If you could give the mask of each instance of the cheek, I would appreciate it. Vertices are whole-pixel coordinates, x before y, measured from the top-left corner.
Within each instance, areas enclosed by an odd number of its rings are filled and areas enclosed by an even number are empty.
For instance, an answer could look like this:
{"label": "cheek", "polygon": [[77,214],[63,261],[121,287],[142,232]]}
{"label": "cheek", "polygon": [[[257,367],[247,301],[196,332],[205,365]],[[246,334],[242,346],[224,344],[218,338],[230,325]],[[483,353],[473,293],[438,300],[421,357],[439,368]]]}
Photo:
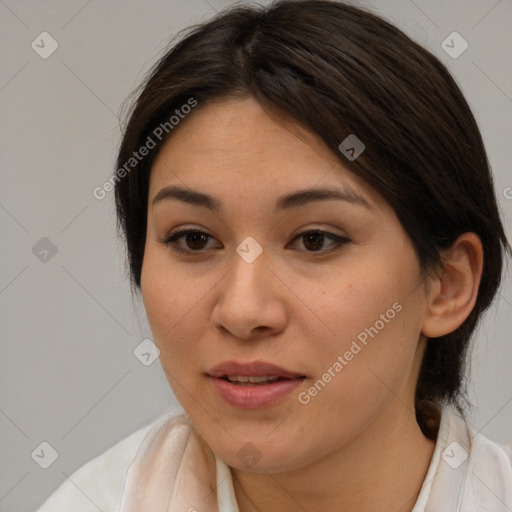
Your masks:
{"label": "cheek", "polygon": [[[371,334],[367,332],[375,333],[375,324],[378,332],[389,332],[397,327],[396,319],[405,316],[399,311],[413,298],[411,292],[417,284],[418,279],[415,260],[403,257],[399,260],[390,250],[387,255],[385,249],[371,253],[364,258],[352,258],[339,266],[333,266],[329,269],[328,278],[323,280],[323,284],[313,296],[309,287],[309,295],[320,319],[330,328],[331,335],[338,339],[351,340],[361,334],[362,341]],[[308,292],[305,287],[302,291],[306,297]]]}
{"label": "cheek", "polygon": [[190,340],[195,338],[195,332],[200,324],[197,318],[199,308],[197,306],[204,295],[189,276],[169,267],[169,258],[157,251],[153,250],[149,247],[146,252],[141,275],[141,292],[148,321],[156,344],[160,350],[162,361],[172,361],[177,357],[169,358],[168,356],[172,349],[173,356],[191,346]]}
{"label": "cheek", "polygon": [[[324,438],[315,449],[329,451],[332,447],[333,438],[341,445],[355,435],[366,425],[370,425],[387,409],[410,403],[409,398],[413,391],[417,334],[411,326],[411,318],[415,313],[415,308],[408,303],[390,319],[391,313],[387,318],[389,323],[377,324],[373,308],[366,309],[365,314],[370,319],[365,325],[359,318],[356,323],[348,315],[338,316],[338,335],[332,337],[328,346],[320,346],[310,353],[310,359],[315,361],[316,373],[300,397],[298,408],[302,418],[303,437],[318,436],[319,431],[324,433]],[[356,336],[343,335],[344,322],[349,324]]]}
{"label": "cheek", "polygon": [[191,369],[198,370],[194,363],[197,359],[197,344],[193,340],[201,340],[206,320],[198,318],[201,313],[201,297],[205,296],[194,283],[191,277],[170,268],[163,257],[149,251],[145,259],[141,279],[141,290],[147,317],[154,341],[160,351],[160,363],[171,388],[179,403],[188,411],[193,411],[204,392],[197,380],[197,372],[192,372]]}
{"label": "cheek", "polygon": [[329,328],[329,335],[315,341],[310,347],[314,351],[317,371],[316,377],[327,383],[332,392],[322,393],[327,401],[333,400],[333,406],[361,408],[378,395],[391,393],[387,387],[396,392],[404,385],[412,370],[421,327],[422,309],[421,295],[418,288],[419,274],[414,254],[402,253],[400,257],[391,251],[382,253],[350,265],[350,272],[345,272],[345,267],[336,269],[327,287],[323,288],[316,297],[316,309]]}

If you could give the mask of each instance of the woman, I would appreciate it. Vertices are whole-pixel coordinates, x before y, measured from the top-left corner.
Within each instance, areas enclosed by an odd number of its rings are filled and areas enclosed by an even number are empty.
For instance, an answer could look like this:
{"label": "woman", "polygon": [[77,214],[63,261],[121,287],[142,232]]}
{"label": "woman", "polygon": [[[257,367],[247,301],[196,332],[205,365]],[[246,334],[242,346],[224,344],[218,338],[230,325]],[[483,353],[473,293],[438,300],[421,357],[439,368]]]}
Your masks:
{"label": "woman", "polygon": [[[52,496],[40,511],[61,510],[83,501],[83,510],[160,511],[399,511],[512,510],[512,464],[510,451],[470,429],[464,418],[464,370],[468,344],[480,318],[498,292],[505,254],[510,252],[496,204],[491,176],[479,129],[461,92],[443,64],[396,28],[372,14],[337,1],[279,1],[267,7],[234,7],[192,30],[155,65],[130,114],[113,178],[119,226],[126,240],[132,285],[140,291],[164,371],[183,411],[170,413],[94,460]],[[125,479],[122,470],[132,461]]]}

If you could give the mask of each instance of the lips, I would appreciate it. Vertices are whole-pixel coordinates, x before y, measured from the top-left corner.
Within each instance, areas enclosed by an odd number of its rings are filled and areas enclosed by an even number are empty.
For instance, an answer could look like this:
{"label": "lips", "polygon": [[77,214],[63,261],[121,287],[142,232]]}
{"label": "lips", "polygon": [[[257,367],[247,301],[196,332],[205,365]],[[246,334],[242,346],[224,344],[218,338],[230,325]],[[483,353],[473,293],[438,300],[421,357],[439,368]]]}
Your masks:
{"label": "lips", "polygon": [[[307,377],[298,373],[267,362],[257,361],[249,363],[242,363],[235,361],[229,361],[219,364],[213,368],[206,374],[220,398],[230,406],[239,409],[250,410],[267,409],[278,404],[287,397],[292,396],[292,392],[300,386]],[[266,382],[247,382],[249,378],[266,377],[274,379]],[[242,377],[242,382],[232,382],[228,377]]]}
{"label": "lips", "polygon": [[247,363],[243,363],[235,361],[227,361],[217,365],[208,372],[207,375],[217,378],[224,378],[228,376],[264,377],[262,376],[275,377],[279,377],[283,379],[293,379],[304,378],[305,375],[291,371],[268,362],[258,361]]}

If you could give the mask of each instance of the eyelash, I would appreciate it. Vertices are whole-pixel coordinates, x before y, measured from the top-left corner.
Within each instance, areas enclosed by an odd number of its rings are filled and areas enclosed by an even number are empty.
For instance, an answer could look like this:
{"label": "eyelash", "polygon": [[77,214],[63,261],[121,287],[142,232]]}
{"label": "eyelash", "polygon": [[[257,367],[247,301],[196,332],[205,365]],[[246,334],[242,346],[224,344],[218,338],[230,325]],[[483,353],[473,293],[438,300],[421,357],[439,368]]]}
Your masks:
{"label": "eyelash", "polygon": [[[351,241],[347,238],[322,230],[307,230],[297,235],[292,241],[293,242],[301,237],[313,234],[319,234],[323,235],[334,242],[334,246],[330,250],[308,251],[302,251],[311,254],[324,254],[334,252]],[[175,233],[161,242],[175,252],[182,253],[190,255],[195,254],[201,254],[205,252],[205,250],[188,250],[178,247],[176,242],[180,239],[189,234],[195,234],[206,235],[207,237],[214,238],[204,231],[196,230],[183,230]]]}

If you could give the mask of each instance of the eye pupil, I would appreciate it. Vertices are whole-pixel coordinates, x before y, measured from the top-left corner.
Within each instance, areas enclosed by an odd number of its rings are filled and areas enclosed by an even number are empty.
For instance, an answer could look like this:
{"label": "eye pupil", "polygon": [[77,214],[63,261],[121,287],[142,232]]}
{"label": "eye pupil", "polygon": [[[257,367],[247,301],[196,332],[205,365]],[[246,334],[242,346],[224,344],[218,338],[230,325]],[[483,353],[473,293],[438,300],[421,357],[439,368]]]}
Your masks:
{"label": "eye pupil", "polygon": [[[187,245],[192,249],[201,249],[203,244],[208,241],[207,240],[208,235],[198,232],[191,232],[186,235],[186,237]],[[194,245],[197,244],[199,245],[199,247]]]}
{"label": "eye pupil", "polygon": [[[309,233],[311,234],[304,235],[304,246],[310,250],[316,251],[322,248],[324,239],[324,235],[321,233]],[[307,243],[312,241],[312,244]]]}

